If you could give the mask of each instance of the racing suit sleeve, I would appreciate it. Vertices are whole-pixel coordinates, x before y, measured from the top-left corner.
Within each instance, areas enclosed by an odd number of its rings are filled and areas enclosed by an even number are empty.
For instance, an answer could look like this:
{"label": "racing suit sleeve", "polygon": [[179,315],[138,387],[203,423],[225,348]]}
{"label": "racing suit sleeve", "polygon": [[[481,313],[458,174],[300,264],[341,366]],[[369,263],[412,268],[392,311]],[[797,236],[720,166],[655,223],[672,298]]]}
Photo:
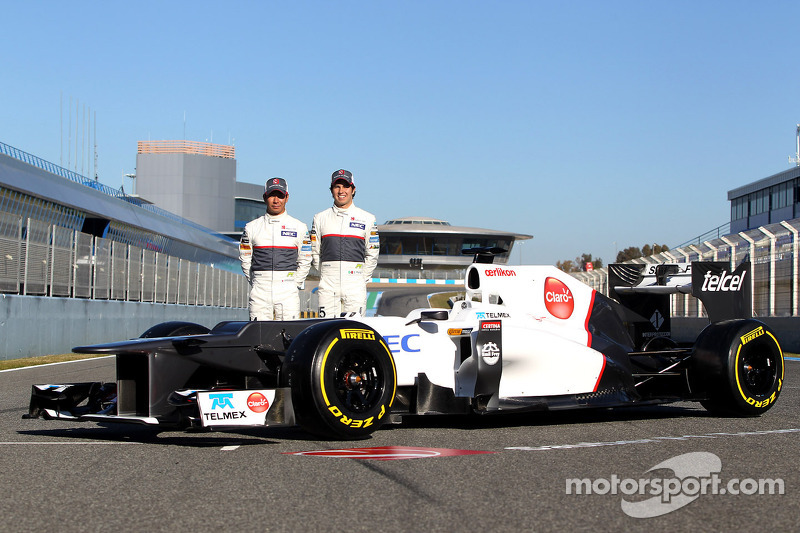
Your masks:
{"label": "racing suit sleeve", "polygon": [[369,282],[377,265],[380,248],[379,236],[375,217],[371,215],[371,223],[367,225],[370,228],[367,232],[365,243],[366,248],[365,255],[364,273],[366,282]]}
{"label": "racing suit sleeve", "polygon": [[312,222],[312,227],[310,232],[311,250],[311,264],[318,272],[320,269],[320,240],[321,236],[319,234],[319,216],[315,215]]}
{"label": "racing suit sleeve", "polygon": [[242,270],[249,284],[250,283],[251,277],[252,246],[247,231],[246,226],[240,239],[239,248],[239,257]]}
{"label": "racing suit sleeve", "polygon": [[298,252],[297,269],[295,278],[298,288],[302,287],[311,267],[312,257],[312,246],[309,232],[306,225],[302,223],[301,229],[298,233],[296,244]]}

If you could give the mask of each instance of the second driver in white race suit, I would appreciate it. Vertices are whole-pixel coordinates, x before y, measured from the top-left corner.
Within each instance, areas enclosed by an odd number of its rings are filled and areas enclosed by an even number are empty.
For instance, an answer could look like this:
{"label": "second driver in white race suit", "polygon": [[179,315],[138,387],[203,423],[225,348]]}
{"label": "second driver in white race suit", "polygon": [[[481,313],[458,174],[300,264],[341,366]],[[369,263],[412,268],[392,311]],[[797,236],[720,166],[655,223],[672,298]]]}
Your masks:
{"label": "second driver in white race suit", "polygon": [[300,318],[299,293],[309,272],[311,261],[311,242],[306,224],[288,215],[285,206],[288,199],[288,186],[283,178],[272,178],[266,184],[263,197],[267,207],[266,214],[246,224],[240,243],[240,258],[242,269],[250,285],[249,308],[250,320],[290,320]]}
{"label": "second driver in white race suit", "polygon": [[353,205],[355,189],[352,173],[344,169],[333,172],[330,189],[335,203],[332,207],[314,215],[311,233],[313,264],[320,272],[319,297],[319,317],[336,317],[343,313],[365,314],[367,301],[366,285],[376,267],[379,253],[379,238],[375,216]]}

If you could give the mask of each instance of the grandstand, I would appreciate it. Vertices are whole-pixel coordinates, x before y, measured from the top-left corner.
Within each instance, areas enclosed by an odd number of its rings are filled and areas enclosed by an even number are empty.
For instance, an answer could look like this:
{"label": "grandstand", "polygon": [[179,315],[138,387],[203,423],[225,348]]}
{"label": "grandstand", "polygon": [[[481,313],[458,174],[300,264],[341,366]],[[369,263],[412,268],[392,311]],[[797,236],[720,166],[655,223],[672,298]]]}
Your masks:
{"label": "grandstand", "polygon": [[201,305],[246,306],[247,287],[240,273],[237,241],[136,198],[0,142],[0,247],[3,253],[0,259],[0,291],[9,294],[53,296]]}
{"label": "grandstand", "polygon": [[373,276],[382,280],[393,279],[452,280],[463,281],[464,273],[473,259],[472,255],[463,255],[462,250],[477,247],[498,247],[508,251],[495,256],[495,262],[502,264],[507,263],[516,241],[532,239],[531,235],[521,234],[505,231],[452,225],[448,222],[440,219],[421,217],[406,217],[387,221],[378,227],[380,238],[380,252],[377,269]]}

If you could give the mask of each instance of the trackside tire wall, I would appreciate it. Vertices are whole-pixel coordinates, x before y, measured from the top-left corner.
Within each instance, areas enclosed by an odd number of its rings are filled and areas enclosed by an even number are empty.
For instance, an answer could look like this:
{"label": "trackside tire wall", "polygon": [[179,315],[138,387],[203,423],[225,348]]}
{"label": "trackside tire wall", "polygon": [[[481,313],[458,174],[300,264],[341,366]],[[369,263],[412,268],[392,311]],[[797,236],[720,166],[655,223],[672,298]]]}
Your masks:
{"label": "trackside tire wall", "polygon": [[387,421],[396,390],[396,369],[391,353],[382,337],[373,329],[358,322],[347,320],[332,320],[316,324],[302,331],[293,341],[286,353],[281,379],[283,386],[290,386],[297,423],[305,430],[325,438],[336,439],[358,439],[365,438]]}
{"label": "trackside tire wall", "polygon": [[689,382],[694,394],[706,397],[701,403],[711,412],[738,416],[758,416],[772,407],[780,394],[784,377],[784,363],[782,350],[773,332],[763,323],[756,319],[722,321],[707,326],[697,338],[689,374]]}

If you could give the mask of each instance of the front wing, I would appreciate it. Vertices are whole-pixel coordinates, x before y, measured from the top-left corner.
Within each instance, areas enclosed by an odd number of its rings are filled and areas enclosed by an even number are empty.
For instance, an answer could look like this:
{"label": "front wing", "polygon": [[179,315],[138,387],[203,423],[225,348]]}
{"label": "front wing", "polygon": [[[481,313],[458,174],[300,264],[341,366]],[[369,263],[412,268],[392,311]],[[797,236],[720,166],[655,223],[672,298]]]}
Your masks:
{"label": "front wing", "polygon": [[88,383],[33,385],[29,410],[25,418],[38,418],[83,421],[129,423],[168,428],[197,427],[249,427],[266,426],[275,427],[296,425],[290,388],[247,390],[179,390],[172,393],[168,401],[176,409],[167,416],[152,416],[141,414],[119,414],[116,383],[86,382]]}

